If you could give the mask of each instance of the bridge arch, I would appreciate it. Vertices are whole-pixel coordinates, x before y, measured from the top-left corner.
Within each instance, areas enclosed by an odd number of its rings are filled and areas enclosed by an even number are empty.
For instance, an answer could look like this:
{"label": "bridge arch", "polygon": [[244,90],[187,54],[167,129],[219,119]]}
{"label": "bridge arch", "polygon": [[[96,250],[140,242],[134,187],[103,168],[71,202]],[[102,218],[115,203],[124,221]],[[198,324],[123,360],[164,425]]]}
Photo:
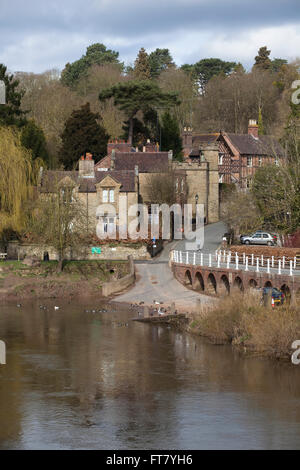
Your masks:
{"label": "bridge arch", "polygon": [[192,278],[190,270],[187,270],[185,273],[184,279],[184,283],[187,285],[192,285]]}
{"label": "bridge arch", "polygon": [[249,287],[252,288],[256,288],[257,286],[258,285],[256,280],[254,279],[250,279],[249,283]]}
{"label": "bridge arch", "polygon": [[207,291],[212,294],[216,294],[217,290],[217,284],[216,279],[213,273],[211,273],[208,275],[207,282]]}
{"label": "bridge arch", "polygon": [[229,295],[230,293],[230,284],[227,276],[225,274],[221,276],[220,282],[219,287],[220,285],[220,293],[226,294]]}
{"label": "bridge arch", "polygon": [[244,287],[242,279],[238,276],[237,275],[234,281],[234,284],[233,285],[235,289],[240,291],[242,292],[244,291]]}
{"label": "bridge arch", "polygon": [[193,286],[196,290],[200,291],[204,291],[205,288],[204,281],[202,274],[200,272],[196,272],[194,280],[194,286]]}
{"label": "bridge arch", "polygon": [[289,304],[291,300],[291,292],[289,286],[287,284],[283,284],[280,289],[280,290],[285,296],[285,302]]}
{"label": "bridge arch", "polygon": [[264,287],[273,287],[271,281],[266,281],[264,285]]}

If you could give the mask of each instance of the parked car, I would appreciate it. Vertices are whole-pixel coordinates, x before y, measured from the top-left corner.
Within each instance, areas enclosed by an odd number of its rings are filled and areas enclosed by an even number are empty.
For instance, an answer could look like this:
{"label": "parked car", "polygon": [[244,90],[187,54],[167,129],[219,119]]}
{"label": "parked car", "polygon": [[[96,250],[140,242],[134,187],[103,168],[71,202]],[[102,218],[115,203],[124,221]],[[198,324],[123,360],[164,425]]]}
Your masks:
{"label": "parked car", "polygon": [[276,241],[275,237],[271,234],[266,232],[260,231],[258,231],[248,236],[241,236],[241,243],[244,244],[248,245],[252,244],[265,245],[271,246],[275,245]]}
{"label": "parked car", "polygon": [[261,303],[264,303],[264,301],[268,295],[271,295],[271,299],[274,301],[274,305],[276,306],[281,305],[284,303],[285,297],[284,293],[278,289],[274,287],[266,287],[262,289],[262,296]]}

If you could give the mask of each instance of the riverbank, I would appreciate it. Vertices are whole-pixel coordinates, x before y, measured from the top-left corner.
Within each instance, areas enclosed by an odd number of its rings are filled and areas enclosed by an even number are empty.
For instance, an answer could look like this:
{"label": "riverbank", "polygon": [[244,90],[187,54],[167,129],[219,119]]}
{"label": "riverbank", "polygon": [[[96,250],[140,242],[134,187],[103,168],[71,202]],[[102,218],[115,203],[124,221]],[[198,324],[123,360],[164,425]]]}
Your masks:
{"label": "riverbank", "polygon": [[213,343],[218,345],[223,344],[230,344],[248,354],[253,354],[271,357],[279,359],[290,359],[291,355],[294,351],[291,346],[294,341],[300,338],[300,313],[299,308],[288,305],[284,305],[276,308],[261,306],[252,294],[244,295],[240,294],[222,299],[217,305],[212,308],[203,307],[197,312],[191,315],[189,323],[186,327],[186,331],[198,335],[206,337]]}
{"label": "riverbank", "polygon": [[19,261],[4,261],[0,262],[0,300],[3,302],[13,300],[18,301],[37,298],[51,298],[70,299],[79,297],[86,298],[93,296],[102,297],[102,288],[105,284],[119,280],[129,274],[129,265],[128,261],[67,261],[62,272],[57,272],[57,261],[39,262],[33,266],[29,266]]}

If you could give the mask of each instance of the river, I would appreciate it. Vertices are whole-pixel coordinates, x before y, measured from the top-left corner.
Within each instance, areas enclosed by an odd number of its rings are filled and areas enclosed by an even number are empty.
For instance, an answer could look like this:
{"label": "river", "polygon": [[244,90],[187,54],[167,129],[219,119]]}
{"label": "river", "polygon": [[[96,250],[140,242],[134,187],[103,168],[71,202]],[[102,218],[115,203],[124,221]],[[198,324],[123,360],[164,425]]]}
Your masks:
{"label": "river", "polygon": [[[204,339],[180,333],[167,327],[157,326],[129,321],[137,314],[128,308],[96,303],[92,305],[60,304],[60,310],[54,310],[54,303],[46,302],[47,310],[41,309],[39,302],[23,305],[19,308],[15,305],[0,305],[0,339],[5,341],[7,349],[7,365],[0,365],[0,449],[235,449],[300,449],[300,367],[260,358],[246,357],[226,346],[211,345]],[[109,311],[93,313],[84,311],[92,308]]]}

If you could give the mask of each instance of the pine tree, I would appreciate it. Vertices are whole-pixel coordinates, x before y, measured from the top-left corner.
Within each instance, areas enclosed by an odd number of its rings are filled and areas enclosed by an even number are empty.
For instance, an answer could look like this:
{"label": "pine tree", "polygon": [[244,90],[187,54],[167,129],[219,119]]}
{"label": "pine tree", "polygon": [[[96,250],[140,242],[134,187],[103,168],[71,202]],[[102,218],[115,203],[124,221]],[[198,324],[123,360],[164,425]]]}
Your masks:
{"label": "pine tree", "polygon": [[256,67],[261,69],[265,69],[267,70],[271,68],[272,64],[272,63],[269,57],[271,51],[266,48],[268,47],[264,46],[259,49],[258,54],[255,58],[255,62],[254,67]]}
{"label": "pine tree", "polygon": [[60,153],[60,160],[64,165],[66,169],[73,169],[76,165],[81,155],[85,155],[87,153],[91,153],[96,161],[99,161],[106,153],[108,138],[109,138],[103,126],[99,124],[100,114],[91,112],[89,103],[85,103],[80,109],[73,111],[70,117],[65,124],[64,130],[61,136],[62,140],[62,145]]}
{"label": "pine tree", "polygon": [[180,131],[178,123],[176,118],[171,115],[169,111],[167,111],[162,115],[161,138],[161,150],[166,151],[173,150],[174,158],[178,160],[182,160],[182,140],[180,136]]}
{"label": "pine tree", "polygon": [[134,78],[137,80],[148,80],[151,78],[151,74],[149,60],[148,54],[146,52],[144,48],[141,48],[135,61],[134,71],[133,69]]}
{"label": "pine tree", "polygon": [[172,92],[168,93],[163,92],[159,87],[157,83],[149,80],[136,80],[117,84],[110,88],[103,90],[99,95],[99,100],[104,101],[110,98],[114,98],[114,104],[126,113],[129,123],[129,142],[133,143],[133,135],[134,119],[138,111],[142,111],[144,115],[151,109],[160,108],[168,108],[180,104],[176,93]]}
{"label": "pine tree", "polygon": [[29,120],[27,124],[23,128],[21,134],[21,144],[32,152],[32,157],[34,161],[39,158],[43,160],[46,165],[49,161],[49,155],[47,149],[45,136],[43,131],[40,127],[35,124],[34,120]]}

